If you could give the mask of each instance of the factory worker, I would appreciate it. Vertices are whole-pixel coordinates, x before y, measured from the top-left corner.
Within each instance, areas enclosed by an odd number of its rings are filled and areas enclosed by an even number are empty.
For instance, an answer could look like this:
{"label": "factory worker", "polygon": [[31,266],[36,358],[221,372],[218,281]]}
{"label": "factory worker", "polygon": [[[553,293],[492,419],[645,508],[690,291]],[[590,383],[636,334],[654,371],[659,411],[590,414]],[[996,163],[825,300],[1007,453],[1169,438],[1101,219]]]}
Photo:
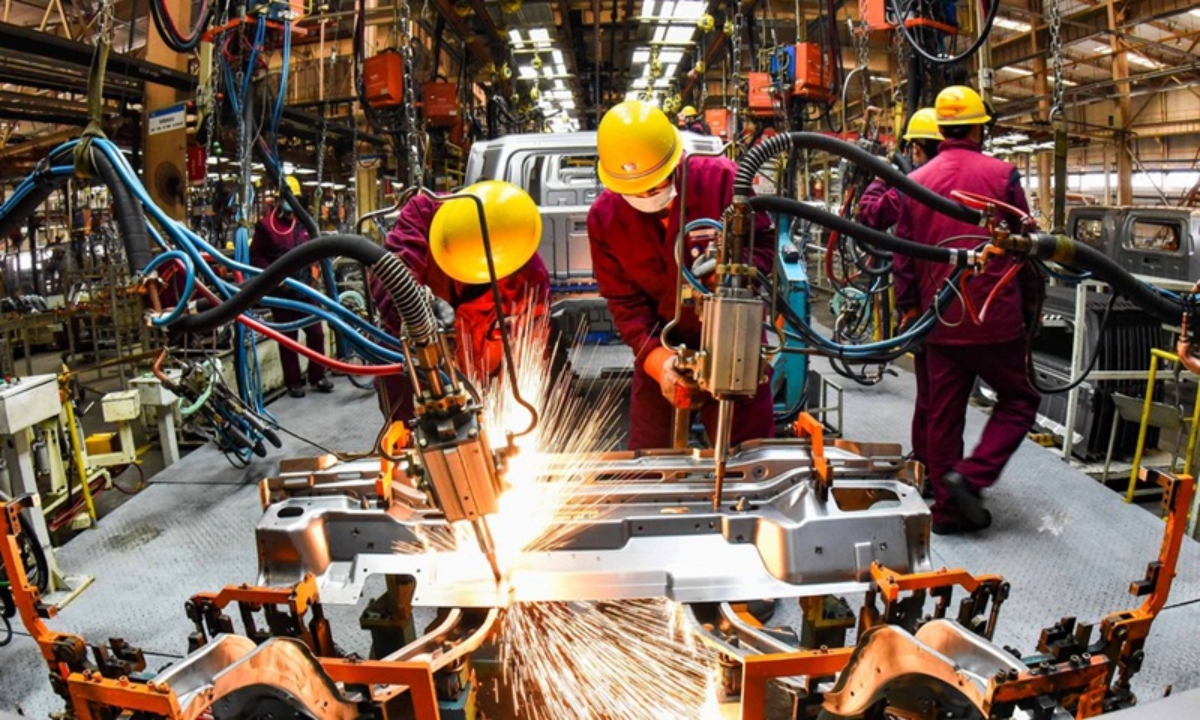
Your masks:
{"label": "factory worker", "polygon": [[[859,201],[858,222],[877,230],[887,230],[895,224],[899,213],[900,200],[897,194],[887,192],[891,188],[884,180],[876,178],[865,189]],[[917,169],[936,157],[939,144],[944,139],[938,126],[935,108],[921,108],[910,119],[903,138],[908,144],[912,165]],[[926,418],[927,412],[927,396],[924,353],[919,350],[913,352],[913,370],[916,381],[916,396],[911,427],[911,459],[927,464],[926,442],[927,432]],[[902,321],[901,328],[913,318],[916,314],[911,314]]]}
{"label": "factory worker", "polygon": [[677,124],[680,129],[703,135],[711,135],[711,132],[698,110],[693,106],[686,106],[677,114]]}
{"label": "factory worker", "polygon": [[[495,306],[478,221],[477,206],[469,199],[441,201],[419,194],[406,203],[392,231],[386,236],[385,247],[398,255],[419,281],[456,311],[458,365],[477,380],[493,377],[499,372],[503,355]],[[536,252],[541,236],[541,217],[535,202],[524,190],[506,182],[484,181],[463,190],[483,200],[504,314],[513,328],[523,326],[519,315],[548,312],[550,288],[548,270]],[[407,421],[413,417],[413,390],[407,374],[381,378],[377,383],[383,413],[392,420]],[[390,296],[379,282],[372,279],[372,292],[385,328],[394,335],[401,336],[401,322]]]}
{"label": "factory worker", "polygon": [[[250,248],[250,263],[256,267],[265,268],[286,253],[309,239],[307,231],[297,219],[289,201],[281,195],[273,209],[256,224]],[[326,368],[319,363],[310,361],[307,367],[307,378],[301,373],[298,353],[279,345],[279,354],[288,395],[298,398],[305,396],[305,380],[319,393],[333,392],[334,386],[326,374]],[[306,347],[323,355],[326,351],[323,323],[317,321],[303,329]],[[308,316],[304,313],[290,309],[272,308],[272,317],[276,323],[290,323]],[[281,286],[271,293],[280,298],[303,301],[303,297],[296,291]],[[310,286],[315,283],[311,268],[303,268],[291,278]],[[286,181],[294,197],[300,198],[300,184],[293,176],[287,176]],[[298,330],[283,333],[294,340],[298,338]]]}
{"label": "factory worker", "polygon": [[[674,407],[698,409],[711,437],[715,430],[718,405],[675,367],[675,355],[661,346],[660,334],[674,316],[679,271],[674,256],[675,239],[680,229],[681,168],[688,168],[684,224],[701,218],[719,219],[731,202],[736,166],[724,157],[686,157],[680,132],[657,106],[639,101],[625,101],[607,111],[598,129],[599,176],[605,188],[588,213],[588,230],[594,274],[623,341],[635,352],[630,415],[630,449],[670,448]],[[756,396],[735,403],[732,443],[774,436],[773,403],[768,383],[761,385]],[[775,233],[768,216],[759,212],[755,219],[755,252],[753,260],[763,278],[769,277],[774,267]],[[685,308],[680,324],[672,329],[670,341],[698,349],[701,334],[699,318],[691,307]],[[703,252],[711,239],[698,233],[688,237],[684,260],[689,263]]]}
{"label": "factory worker", "polygon": [[[1026,376],[1027,323],[1037,322],[1030,309],[1037,306],[1043,281],[1028,263],[1010,281],[996,289],[1015,261],[1009,257],[989,259],[984,273],[971,279],[966,287],[975,308],[982,308],[991,293],[996,292],[981,322],[971,317],[961,301],[953,303],[924,342],[927,400],[925,423],[927,428],[926,462],[936,498],[932,508],[933,532],[944,535],[977,531],[990,526],[991,516],[982,503],[982,491],[993,484],[1033,424],[1041,398]],[[934,107],[943,140],[936,157],[910,175],[912,179],[948,198],[953,190],[967,191],[998,200],[1027,213],[1029,209],[1016,167],[982,153],[985,129],[993,121],[988,108],[976,91],[964,86],[951,86],[939,93]],[[895,235],[934,246],[970,249],[982,244],[979,227],[942,215],[890,189],[897,199],[899,210],[895,226]],[[952,271],[951,267],[895,255],[894,268],[897,311],[917,311],[929,307]],[[999,396],[977,446],[965,457],[963,435],[968,401],[977,378],[987,383]],[[1013,232],[1022,229],[1018,217],[1004,218]]]}

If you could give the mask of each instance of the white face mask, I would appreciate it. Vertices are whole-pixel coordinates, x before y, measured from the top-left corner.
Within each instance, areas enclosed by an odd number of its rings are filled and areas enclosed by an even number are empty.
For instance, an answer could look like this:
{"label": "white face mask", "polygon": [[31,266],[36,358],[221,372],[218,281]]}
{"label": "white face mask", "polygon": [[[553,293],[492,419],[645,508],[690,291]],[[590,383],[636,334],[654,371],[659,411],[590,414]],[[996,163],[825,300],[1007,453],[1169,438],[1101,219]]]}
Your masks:
{"label": "white face mask", "polygon": [[642,213],[651,214],[659,212],[668,207],[677,194],[674,184],[672,183],[657,193],[648,197],[622,196],[629,205]]}

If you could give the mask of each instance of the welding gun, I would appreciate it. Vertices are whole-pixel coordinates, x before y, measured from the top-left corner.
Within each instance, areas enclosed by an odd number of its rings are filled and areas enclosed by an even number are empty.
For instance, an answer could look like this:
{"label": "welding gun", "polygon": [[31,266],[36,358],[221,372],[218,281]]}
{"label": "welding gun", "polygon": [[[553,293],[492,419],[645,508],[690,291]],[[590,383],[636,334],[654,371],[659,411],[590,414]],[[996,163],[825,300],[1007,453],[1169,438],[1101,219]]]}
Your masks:
{"label": "welding gun", "polygon": [[471,522],[481,550],[486,557],[497,580],[501,579],[493,540],[487,518],[496,512],[503,485],[498,468],[499,462],[490,445],[481,419],[482,409],[468,393],[460,379],[445,332],[441,331],[421,345],[410,346],[411,370],[415,393],[414,439],[421,467],[435,503],[450,524],[465,520]]}
{"label": "welding gun", "polygon": [[699,351],[682,356],[678,364],[691,371],[700,388],[719,402],[718,425],[714,440],[715,484],[713,503],[714,511],[720,506],[731,435],[733,403],[738,399],[755,396],[763,379],[766,366],[762,339],[765,305],[753,289],[753,280],[757,273],[755,266],[746,260],[747,250],[752,248],[753,212],[747,204],[736,199],[727,216],[725,230],[718,250],[711,293],[699,295],[697,310],[701,321],[701,339]]}

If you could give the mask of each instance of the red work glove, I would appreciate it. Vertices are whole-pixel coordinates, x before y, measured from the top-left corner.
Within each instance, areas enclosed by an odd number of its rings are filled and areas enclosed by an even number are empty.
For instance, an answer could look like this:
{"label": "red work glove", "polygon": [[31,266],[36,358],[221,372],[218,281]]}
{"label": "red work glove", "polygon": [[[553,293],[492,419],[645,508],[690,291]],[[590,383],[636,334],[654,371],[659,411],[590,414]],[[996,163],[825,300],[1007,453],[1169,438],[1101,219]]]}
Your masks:
{"label": "red work glove", "polygon": [[663,397],[676,409],[692,409],[700,407],[707,396],[692,378],[676,367],[678,356],[666,348],[658,347],[651,351],[642,365],[647,373],[659,383]]}

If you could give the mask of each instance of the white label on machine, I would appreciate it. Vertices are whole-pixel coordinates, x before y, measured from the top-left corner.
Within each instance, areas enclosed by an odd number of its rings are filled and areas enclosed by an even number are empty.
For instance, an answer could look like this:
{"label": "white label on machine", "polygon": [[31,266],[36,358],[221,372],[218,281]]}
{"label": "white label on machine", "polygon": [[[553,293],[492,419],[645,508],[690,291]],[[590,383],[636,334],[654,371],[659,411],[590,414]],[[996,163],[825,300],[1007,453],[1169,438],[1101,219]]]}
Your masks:
{"label": "white label on machine", "polygon": [[184,129],[186,125],[186,105],[182,103],[152,111],[148,115],[147,133],[151,136],[175,130]]}

